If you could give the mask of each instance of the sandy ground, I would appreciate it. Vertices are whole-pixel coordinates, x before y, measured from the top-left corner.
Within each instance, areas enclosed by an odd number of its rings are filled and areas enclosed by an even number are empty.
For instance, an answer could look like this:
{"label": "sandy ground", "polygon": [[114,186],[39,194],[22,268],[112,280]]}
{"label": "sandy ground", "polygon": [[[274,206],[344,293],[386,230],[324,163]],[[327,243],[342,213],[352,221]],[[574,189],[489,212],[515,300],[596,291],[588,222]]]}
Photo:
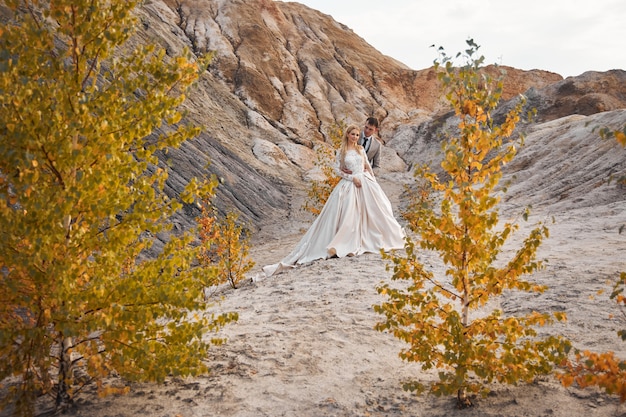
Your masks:
{"label": "sandy ground", "polygon": [[[531,385],[511,386],[494,385],[492,394],[476,401],[475,407],[458,412],[453,398],[414,395],[401,389],[402,381],[413,378],[428,381],[437,378],[433,372],[422,372],[417,364],[404,362],[397,355],[404,345],[389,334],[375,331],[372,326],[382,318],[371,307],[384,301],[375,291],[376,285],[391,276],[379,254],[367,254],[359,257],[320,261],[256,282],[247,284],[236,290],[225,288],[220,291],[223,298],[218,310],[239,312],[240,320],[222,330],[229,343],[213,349],[212,372],[209,376],[187,380],[169,379],[165,385],[143,384],[133,386],[129,396],[98,399],[91,395],[81,396],[75,416],[445,416],[455,413],[467,416],[605,416],[626,415],[626,406],[594,389],[563,388],[553,377],[541,378]],[[542,246],[540,256],[549,259],[547,267],[536,275],[536,279],[549,285],[551,290],[542,295],[512,294],[499,301],[506,313],[515,314],[522,310],[565,311],[569,317],[568,323],[549,330],[570,338],[577,347],[602,351],[613,350],[626,354],[626,348],[614,333],[624,324],[609,317],[615,310],[607,295],[596,295],[597,290],[608,287],[607,281],[615,278],[626,257],[626,236],[617,234],[618,224],[626,222],[626,201],[550,214],[551,237]],[[252,252],[258,271],[262,265],[276,262],[294,246],[310,220],[300,214],[262,231]],[[381,184],[397,207],[402,190],[402,181],[391,175],[381,179]],[[529,227],[539,220],[546,220],[546,209],[530,217]],[[424,261],[438,268],[440,263],[434,254],[424,254]],[[511,247],[525,236],[523,226],[511,242]],[[514,218],[518,209],[514,203],[510,215]]]}
{"label": "sandy ground", "polygon": [[[389,281],[391,274],[378,253],[354,257],[319,261],[255,282],[248,282],[236,291],[225,286],[216,293],[224,298],[214,311],[238,311],[240,320],[221,331],[229,342],[212,350],[211,375],[190,379],[170,379],[163,385],[135,383],[129,396],[97,398],[92,389],[80,396],[71,415],[103,417],[134,416],[227,416],[234,417],[273,416],[445,416],[454,414],[466,416],[626,416],[626,405],[596,389],[563,388],[553,377],[543,377],[528,385],[511,386],[493,385],[491,395],[477,400],[474,408],[458,411],[451,397],[417,396],[400,388],[406,379],[435,380],[437,374],[420,370],[419,364],[403,362],[398,355],[404,343],[372,328],[383,318],[373,311],[373,306],[384,301],[375,288],[382,281]],[[626,234],[617,232],[626,222],[626,190],[601,179],[609,173],[626,173],[626,151],[605,142],[593,142],[588,136],[573,144],[572,139],[585,124],[570,127],[567,145],[548,133],[564,130],[561,124],[528,137],[527,142],[546,140],[528,147],[506,179],[517,178],[524,186],[512,186],[501,207],[501,220],[518,219],[521,227],[508,244],[507,250],[515,249],[537,221],[547,221],[551,235],[540,248],[539,258],[548,260],[546,267],[532,278],[551,287],[544,295],[514,293],[495,300],[507,315],[531,311],[566,311],[569,322],[542,331],[560,334],[570,339],[577,348],[599,351],[611,350],[626,359],[626,343],[621,342],[615,332],[626,325],[619,317],[615,305],[609,298],[611,284],[626,267]],[[256,264],[254,274],[264,265],[277,262],[290,251],[312,220],[300,211],[301,194],[295,192],[292,215],[265,227],[254,238],[251,256]],[[408,174],[383,174],[378,178],[397,211],[402,204],[404,184],[411,181]],[[438,274],[442,271],[437,255],[424,253],[422,260]],[[528,223],[521,221],[521,210],[528,204],[535,206]],[[594,161],[605,161],[603,173],[593,172]],[[574,159],[559,154],[573,149],[580,144]],[[601,154],[588,153],[585,146],[595,149],[607,145]],[[569,163],[555,164],[561,158]],[[589,154],[589,162],[581,156]]]}

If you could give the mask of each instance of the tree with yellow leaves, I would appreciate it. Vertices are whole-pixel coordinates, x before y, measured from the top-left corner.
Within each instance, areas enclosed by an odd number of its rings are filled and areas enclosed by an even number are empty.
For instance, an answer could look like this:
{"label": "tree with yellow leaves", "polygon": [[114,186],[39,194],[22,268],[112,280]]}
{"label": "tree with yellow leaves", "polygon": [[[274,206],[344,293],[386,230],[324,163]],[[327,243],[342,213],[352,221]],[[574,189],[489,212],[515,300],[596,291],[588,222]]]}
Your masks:
{"label": "tree with yellow leaves", "polygon": [[198,258],[203,267],[215,269],[216,273],[207,276],[213,280],[204,283],[207,288],[228,282],[233,289],[238,288],[239,283],[245,278],[245,274],[254,267],[254,262],[248,258],[250,246],[249,241],[249,236],[245,231],[243,226],[237,223],[238,217],[236,213],[230,212],[224,217],[220,219],[210,201],[204,200],[201,215],[198,220],[199,226],[199,235],[201,246]]}
{"label": "tree with yellow leaves", "polygon": [[313,180],[307,193],[307,199],[302,209],[311,213],[317,216],[324,206],[328,198],[332,191],[339,182],[340,178],[335,173],[334,166],[336,153],[340,146],[346,124],[342,121],[332,125],[328,132],[330,140],[330,145],[326,143],[319,144],[316,148],[316,157],[315,164],[320,170],[323,177],[321,180]]}
{"label": "tree with yellow leaves", "polygon": [[[169,218],[185,203],[192,203],[197,195],[212,195],[217,182],[191,182],[179,198],[169,199],[163,192],[168,171],[160,167],[155,153],[177,146],[198,133],[198,128],[183,123],[179,108],[188,90],[209,62],[189,55],[171,58],[153,46],[129,47],[128,42],[137,24],[132,12],[138,1],[72,0],[38,1],[3,1],[4,12],[11,14],[0,30],[0,381],[20,381],[3,388],[2,407],[11,406],[15,415],[32,415],[38,395],[54,396],[57,410],[67,408],[83,385],[95,381],[101,395],[127,390],[106,385],[106,378],[114,373],[129,381],[162,381],[168,376],[196,375],[208,371],[205,362],[209,346],[222,340],[204,337],[238,317],[235,313],[212,315],[203,297],[202,277],[208,272],[195,267],[198,249],[192,245],[193,233],[172,236],[156,256],[146,257],[156,234],[169,230]],[[162,134],[151,133],[160,127]]]}
{"label": "tree with yellow leaves", "polygon": [[[464,55],[466,64],[457,68],[440,48],[443,59],[434,66],[446,92],[446,98],[453,108],[458,119],[458,136],[453,136],[443,143],[444,158],[441,164],[444,173],[441,179],[425,166],[415,172],[420,187],[405,215],[411,229],[420,238],[417,242],[407,236],[404,254],[383,254],[393,268],[392,281],[407,281],[407,285],[384,283],[378,286],[378,290],[387,300],[373,308],[386,319],[376,324],[376,329],[389,332],[409,345],[399,353],[403,360],[421,363],[423,369],[438,369],[439,380],[426,385],[418,381],[409,381],[403,387],[408,390],[443,395],[456,394],[459,408],[473,405],[469,393],[486,393],[490,382],[514,384],[520,381],[531,382],[537,375],[549,373],[565,356],[570,344],[558,337],[538,338],[536,328],[557,319],[564,320],[564,315],[559,313],[532,312],[523,316],[507,316],[498,308],[489,308],[488,301],[508,291],[542,292],[547,288],[522,279],[541,267],[542,263],[536,259],[536,250],[549,231],[543,224],[535,228],[509,260],[500,259],[503,243],[519,227],[512,223],[499,224],[497,187],[503,166],[515,157],[515,141],[504,141],[512,136],[523,105],[523,99],[509,112],[501,125],[495,125],[490,114],[496,108],[502,92],[502,78],[495,80],[479,70],[484,58],[474,56],[479,46],[470,39]],[[445,265],[445,274],[437,276],[420,261],[419,249],[437,252]]]}

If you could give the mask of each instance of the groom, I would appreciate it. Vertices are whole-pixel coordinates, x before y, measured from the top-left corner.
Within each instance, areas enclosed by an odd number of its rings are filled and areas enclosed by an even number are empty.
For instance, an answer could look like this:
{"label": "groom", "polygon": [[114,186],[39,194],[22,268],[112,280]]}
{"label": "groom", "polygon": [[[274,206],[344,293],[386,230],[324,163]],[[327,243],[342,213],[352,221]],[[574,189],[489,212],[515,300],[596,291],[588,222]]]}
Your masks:
{"label": "groom", "polygon": [[379,164],[381,151],[381,143],[377,138],[379,123],[377,118],[373,117],[369,117],[366,121],[362,132],[361,132],[358,144],[363,146],[365,150],[372,169],[379,168]]}

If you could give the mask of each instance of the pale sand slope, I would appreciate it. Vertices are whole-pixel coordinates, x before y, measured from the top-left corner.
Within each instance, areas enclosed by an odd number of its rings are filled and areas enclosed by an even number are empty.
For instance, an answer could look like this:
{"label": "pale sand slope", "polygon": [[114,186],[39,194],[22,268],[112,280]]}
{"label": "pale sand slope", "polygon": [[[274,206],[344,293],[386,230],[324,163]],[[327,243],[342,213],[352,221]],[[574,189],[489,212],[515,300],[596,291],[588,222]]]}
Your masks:
{"label": "pale sand slope", "polygon": [[[244,285],[235,291],[225,286],[218,291],[224,298],[218,311],[239,311],[239,321],[223,329],[229,343],[213,349],[211,376],[184,380],[171,379],[163,386],[148,384],[135,385],[127,397],[97,399],[93,395],[81,396],[75,416],[429,416],[607,416],[626,415],[626,406],[594,389],[563,388],[553,377],[541,378],[531,385],[509,386],[494,385],[492,395],[477,401],[476,407],[457,412],[453,398],[418,397],[401,389],[401,382],[409,377],[427,381],[435,379],[436,374],[400,360],[397,353],[405,346],[389,334],[372,330],[381,318],[371,307],[384,301],[374,288],[380,282],[390,277],[379,254],[367,254],[359,257],[319,261],[276,276]],[[526,145],[508,169],[505,179],[512,179],[511,171],[518,175],[501,207],[501,219],[519,219],[521,228],[506,247],[515,249],[536,221],[548,221],[551,235],[540,248],[540,258],[549,258],[546,268],[531,278],[551,286],[544,295],[511,294],[494,301],[509,314],[519,314],[535,309],[541,311],[566,311],[570,321],[548,330],[569,337],[577,347],[600,351],[613,350],[626,359],[626,345],[615,334],[625,323],[609,315],[618,312],[608,297],[611,286],[605,282],[616,279],[619,271],[626,270],[626,234],[618,234],[618,226],[626,224],[626,190],[604,180],[610,175],[626,175],[626,151],[613,142],[603,141],[590,131],[593,123],[626,123],[626,110],[593,116],[569,118],[538,126],[527,138]],[[295,198],[293,217],[279,220],[256,236],[252,255],[257,273],[263,265],[276,262],[289,252],[312,220],[297,210],[303,200]],[[410,175],[382,174],[379,181],[397,209],[403,201],[403,183],[410,182]],[[443,269],[433,253],[421,257],[439,275]],[[529,203],[534,208],[528,223],[521,221],[521,211]],[[602,287],[608,290],[602,295],[595,295]]]}

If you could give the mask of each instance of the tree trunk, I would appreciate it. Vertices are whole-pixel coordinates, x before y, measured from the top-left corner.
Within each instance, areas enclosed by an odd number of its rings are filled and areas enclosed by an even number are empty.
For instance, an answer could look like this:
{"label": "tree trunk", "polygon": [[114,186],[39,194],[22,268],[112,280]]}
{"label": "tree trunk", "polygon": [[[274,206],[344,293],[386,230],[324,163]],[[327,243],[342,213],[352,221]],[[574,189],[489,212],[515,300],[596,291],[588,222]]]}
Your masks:
{"label": "tree trunk", "polygon": [[463,409],[468,408],[473,406],[473,404],[471,400],[467,394],[466,389],[463,387],[458,390],[457,395],[457,405],[459,409]]}
{"label": "tree trunk", "polygon": [[[467,328],[469,324],[469,303],[471,292],[469,278],[469,269],[467,265],[465,265],[463,275],[463,279],[462,308],[462,312],[461,316],[463,328]],[[463,257],[465,262],[466,254],[464,253]]]}
{"label": "tree trunk", "polygon": [[70,390],[72,385],[72,381],[73,377],[72,372],[72,364],[70,351],[72,347],[72,338],[60,336],[61,341],[60,344],[60,348],[58,382],[56,401],[56,407],[58,411],[66,411],[72,404],[72,398]]}

